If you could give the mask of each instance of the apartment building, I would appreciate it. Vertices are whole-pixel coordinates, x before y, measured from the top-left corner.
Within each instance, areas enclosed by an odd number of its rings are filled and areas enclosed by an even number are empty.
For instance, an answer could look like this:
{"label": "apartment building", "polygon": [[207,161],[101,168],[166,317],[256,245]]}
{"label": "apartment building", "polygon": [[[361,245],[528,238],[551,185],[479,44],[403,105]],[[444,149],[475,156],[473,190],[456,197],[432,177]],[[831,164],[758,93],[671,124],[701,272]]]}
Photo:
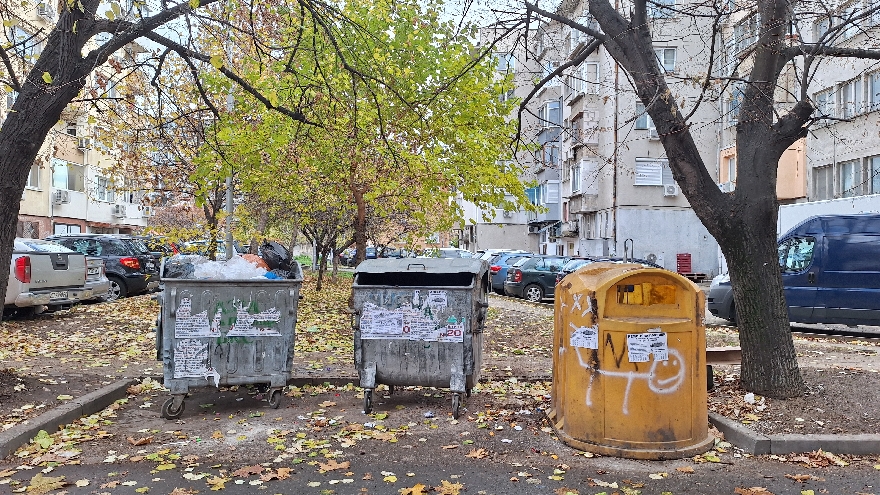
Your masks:
{"label": "apartment building", "polygon": [[[71,104],[58,123],[48,135],[33,166],[21,199],[17,236],[41,238],[52,234],[74,232],[129,233],[146,226],[153,207],[143,204],[144,192],[139,189],[136,178],[119,177],[115,170],[114,150],[99,144],[94,138],[96,132],[95,120],[89,116],[90,106]],[[3,43],[9,45],[13,67],[19,75],[26,73],[40,54],[46,33],[50,32],[58,17],[53,2],[24,2],[11,19],[4,18]],[[99,96],[115,97],[114,85],[119,81],[109,72],[99,76],[95,72],[86,90],[94,89]],[[7,87],[0,96],[0,125],[16,101],[17,94]],[[118,57],[131,57],[133,48],[119,51]]]}

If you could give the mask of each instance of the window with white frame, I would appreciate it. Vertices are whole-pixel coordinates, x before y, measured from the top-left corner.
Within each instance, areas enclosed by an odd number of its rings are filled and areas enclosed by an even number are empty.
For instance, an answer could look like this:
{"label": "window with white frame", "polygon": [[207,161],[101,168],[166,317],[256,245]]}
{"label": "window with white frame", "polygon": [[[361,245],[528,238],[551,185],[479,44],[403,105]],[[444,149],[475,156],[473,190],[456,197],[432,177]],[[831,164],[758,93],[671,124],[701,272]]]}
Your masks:
{"label": "window with white frame", "polygon": [[675,14],[674,8],[675,4],[675,0],[648,0],[646,5],[648,18],[666,18],[673,17]]}
{"label": "window with white frame", "polygon": [[866,186],[870,184],[870,194],[880,194],[880,156],[876,156],[868,159],[868,171],[870,175],[865,182]]}
{"label": "window with white frame", "polygon": [[856,78],[842,85],[840,89],[842,113],[842,118],[850,118],[862,112],[862,103],[863,99],[862,84],[861,78]]}
{"label": "window with white frame", "polygon": [[871,111],[880,109],[880,72],[874,72],[869,75],[867,80],[869,109]]}
{"label": "window with white frame", "polygon": [[506,73],[515,71],[515,59],[513,53],[508,53],[498,52],[493,54],[493,56],[496,62],[496,70],[500,72],[504,72]]}
{"label": "window with white frame", "polygon": [[31,166],[28,178],[27,187],[29,188],[40,189],[40,173],[41,169],[40,165],[35,163]]}
{"label": "window with white frame", "polygon": [[561,121],[561,105],[559,100],[550,100],[540,107],[539,118],[543,127],[546,128],[548,127],[559,126]]}
{"label": "window with white frame", "polygon": [[834,198],[833,186],[833,169],[831,165],[813,168],[813,192],[814,196],[813,200],[825,200]]}
{"label": "window with white frame", "polygon": [[[546,61],[543,65],[543,70],[542,79],[547,77],[560,67],[559,61]],[[559,77],[554,77],[546,83],[546,87],[551,87],[560,85],[560,81]]]}
{"label": "window with white frame", "polygon": [[860,196],[862,193],[862,177],[861,160],[856,159],[839,163],[838,168],[839,170],[841,190],[840,197],[849,197]]}
{"label": "window with white frame", "polygon": [[654,186],[675,185],[676,183],[674,179],[667,159],[643,158],[636,158],[634,186]]}
{"label": "window with white frame", "polygon": [[829,17],[824,17],[814,22],[814,33],[816,41],[820,40],[823,35],[829,31],[831,25]]}
{"label": "window with white frame", "polygon": [[655,128],[654,124],[651,118],[647,113],[644,104],[640,102],[636,102],[636,112],[635,129],[640,130],[647,130]]}
{"label": "window with white frame", "polygon": [[554,142],[552,143],[546,143],[543,147],[543,162],[544,166],[551,167],[556,167],[559,163],[559,143]]}
{"label": "window with white frame", "polygon": [[570,171],[570,176],[571,192],[574,193],[580,192],[581,188],[582,181],[581,174],[581,162],[577,161],[571,164]]}
{"label": "window with white frame", "polygon": [[758,40],[758,34],[759,18],[757,13],[750,16],[736,25],[734,27],[734,35],[737,51],[740,52],[748,48]]}
{"label": "window with white frame", "polygon": [[63,189],[81,192],[85,192],[84,167],[73,163],[58,159],[52,159],[52,186],[57,189]]}
{"label": "window with white frame", "polygon": [[837,20],[837,24],[845,24],[842,38],[847,39],[853,37],[860,31],[861,20],[855,20],[859,15],[861,11],[861,2],[858,1],[840,10],[839,19]]}
{"label": "window with white frame", "polygon": [[98,201],[115,202],[115,196],[113,188],[113,183],[112,179],[105,177],[99,177],[96,177],[95,197]]}
{"label": "window with white frame", "polygon": [[16,56],[34,63],[41,53],[42,47],[37,38],[18,26],[10,26],[5,31],[5,36],[8,42],[12,47]]}
{"label": "window with white frame", "polygon": [[582,92],[593,95],[598,94],[599,82],[599,63],[583,63],[580,68],[580,73],[582,80]]}
{"label": "window with white frame", "polygon": [[736,160],[736,156],[731,156],[726,159],[727,164],[728,180],[730,182],[735,182],[737,177]]}
{"label": "window with white frame", "polygon": [[742,83],[732,86],[730,93],[727,98],[725,111],[726,117],[726,122],[728,126],[733,126],[738,123],[740,110],[744,96],[744,89]]}
{"label": "window with white frame", "polygon": [[833,88],[830,88],[815,94],[814,99],[816,106],[816,112],[818,115],[833,116],[835,108],[835,94]]}
{"label": "window with white frame", "polygon": [[676,58],[676,48],[668,47],[663,48],[656,48],[654,49],[660,68],[667,73],[671,73],[675,72]]}

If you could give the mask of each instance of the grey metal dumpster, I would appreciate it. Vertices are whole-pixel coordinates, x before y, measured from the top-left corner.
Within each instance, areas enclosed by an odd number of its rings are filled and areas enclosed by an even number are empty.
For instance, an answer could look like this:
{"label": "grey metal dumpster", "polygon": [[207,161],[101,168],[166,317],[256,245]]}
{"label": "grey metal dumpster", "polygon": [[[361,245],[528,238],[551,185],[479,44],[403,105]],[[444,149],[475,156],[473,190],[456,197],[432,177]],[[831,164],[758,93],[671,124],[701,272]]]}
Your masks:
{"label": "grey metal dumpster", "polygon": [[190,387],[257,384],[268,392],[269,405],[275,409],[280,405],[281,391],[290,377],[294,352],[294,342],[299,292],[303,281],[301,268],[295,265],[295,279],[245,279],[237,280],[163,279],[165,289],[159,299],[161,305],[160,318],[157,328],[157,357],[164,364],[164,385],[172,395],[162,406],[162,416],[171,419],[179,417],[184,409],[184,399]]}
{"label": "grey metal dumpster", "polygon": [[453,416],[458,419],[462,392],[468,395],[479,379],[482,359],[483,330],[488,302],[488,268],[485,261],[477,259],[376,259],[362,262],[356,270],[353,286],[355,363],[364,393],[364,412],[372,411],[372,393],[377,384],[387,384],[392,391],[394,386],[427,386],[448,388],[452,391]]}

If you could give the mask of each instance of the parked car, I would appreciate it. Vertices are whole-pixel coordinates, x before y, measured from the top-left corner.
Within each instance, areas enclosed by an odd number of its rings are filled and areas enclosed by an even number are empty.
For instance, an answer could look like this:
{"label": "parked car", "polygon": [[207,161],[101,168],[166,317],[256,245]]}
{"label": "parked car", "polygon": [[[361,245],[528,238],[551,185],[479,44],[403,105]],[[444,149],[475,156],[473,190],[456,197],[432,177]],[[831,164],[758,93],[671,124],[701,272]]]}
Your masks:
{"label": "parked car", "polygon": [[92,290],[92,296],[83,300],[88,301],[104,300],[110,289],[111,284],[106,275],[105,266],[102,258],[90,256],[86,256],[86,274],[85,287]]}
{"label": "parked car", "polygon": [[473,258],[474,254],[467,250],[452,247],[448,248],[431,248],[425,249],[420,257],[425,258]]}
{"label": "parked car", "polygon": [[640,264],[646,267],[655,268],[663,268],[661,266],[646,260],[634,258],[604,257],[579,257],[570,259],[557,274],[556,281],[557,286],[561,282],[564,277],[582,267],[592,263],[599,262],[626,263],[635,263]]}
{"label": "parked car", "polygon": [[[778,241],[778,257],[789,316],[791,322],[860,325],[880,325],[880,214],[855,214],[815,216],[810,217],[781,236]],[[729,276],[725,274],[713,278],[707,298],[707,309],[716,316],[736,323],[736,311]]]}
{"label": "parked car", "polygon": [[507,278],[504,283],[504,290],[507,295],[523,298],[531,302],[539,302],[545,298],[551,298],[555,295],[556,275],[562,267],[569,259],[569,257],[550,255],[536,255],[520,260],[508,269]]}
{"label": "parked car", "polygon": [[104,299],[113,300],[154,290],[159,286],[159,267],[149,249],[140,240],[128,235],[112,234],[79,233],[54,235],[46,238],[86,255],[99,257],[104,261],[106,276],[111,284]]}
{"label": "parked car", "polygon": [[69,308],[81,301],[92,297],[94,289],[86,286],[86,256],[56,243],[37,239],[15,238],[7,288],[4,300],[4,315],[26,316]]}
{"label": "parked car", "polygon": [[511,251],[507,252],[497,252],[490,258],[487,261],[489,265],[489,272],[491,279],[491,284],[492,290],[498,294],[504,295],[504,283],[506,279],[509,268],[521,259],[533,256],[533,254],[525,251]]}

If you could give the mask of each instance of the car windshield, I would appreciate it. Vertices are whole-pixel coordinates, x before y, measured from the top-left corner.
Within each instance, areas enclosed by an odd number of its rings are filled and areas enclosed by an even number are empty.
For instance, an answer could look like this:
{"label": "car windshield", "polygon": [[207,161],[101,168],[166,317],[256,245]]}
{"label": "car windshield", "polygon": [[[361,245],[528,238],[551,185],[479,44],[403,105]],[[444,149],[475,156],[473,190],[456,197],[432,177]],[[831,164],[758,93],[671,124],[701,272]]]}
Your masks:
{"label": "car windshield", "polygon": [[581,267],[594,262],[594,260],[584,259],[573,259],[568,262],[563,266],[562,271],[571,272],[576,270]]}
{"label": "car windshield", "polygon": [[527,259],[531,257],[529,256],[509,256],[504,262],[508,265],[513,265],[523,259]]}
{"label": "car windshield", "polygon": [[512,266],[519,268],[523,267],[526,263],[527,263],[532,259],[529,257],[525,257],[521,259],[512,264]]}
{"label": "car windshield", "polygon": [[69,253],[74,251],[60,244],[53,242],[34,239],[15,239],[14,248],[17,251],[35,251],[49,253]]}
{"label": "car windshield", "polygon": [[150,254],[150,249],[141,240],[137,239],[128,239],[127,241],[133,248],[137,252],[144,254]]}

